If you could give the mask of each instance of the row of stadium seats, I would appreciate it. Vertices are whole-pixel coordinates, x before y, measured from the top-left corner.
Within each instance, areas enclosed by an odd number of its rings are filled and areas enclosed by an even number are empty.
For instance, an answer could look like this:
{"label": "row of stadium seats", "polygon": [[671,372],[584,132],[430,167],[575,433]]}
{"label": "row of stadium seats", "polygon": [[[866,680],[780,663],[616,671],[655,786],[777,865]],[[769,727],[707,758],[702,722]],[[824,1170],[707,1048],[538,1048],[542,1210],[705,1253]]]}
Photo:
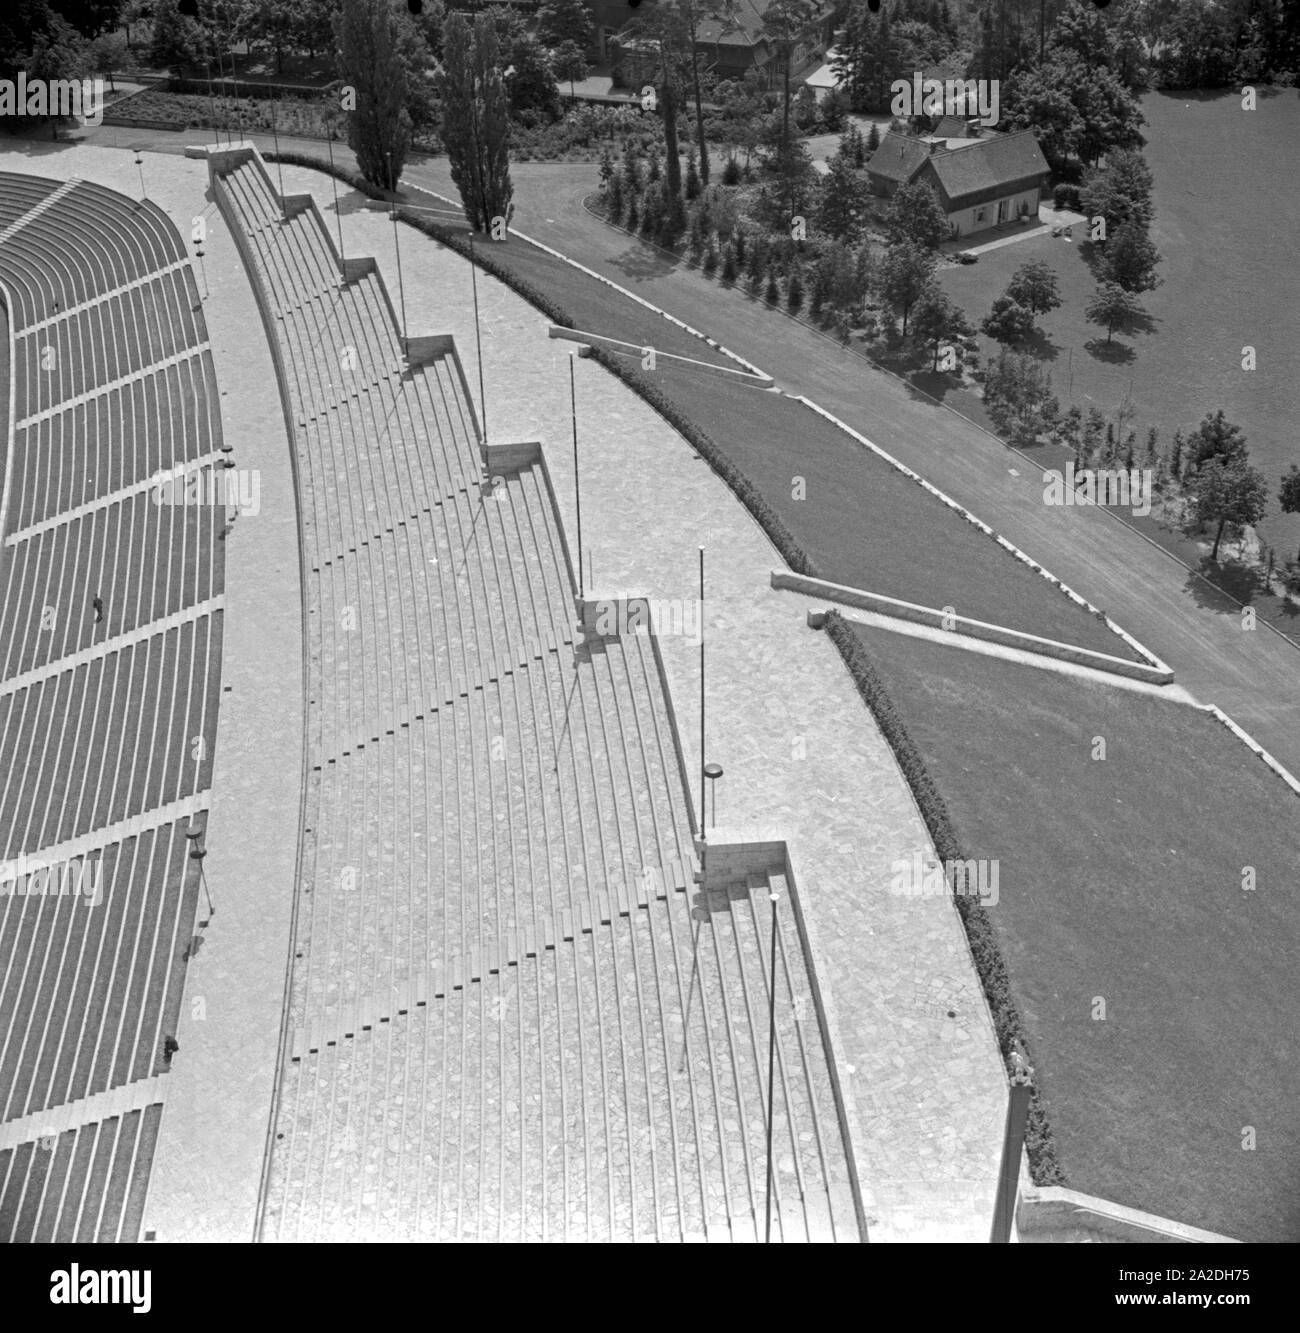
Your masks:
{"label": "row of stadium seats", "polygon": [[[577,914],[568,925],[543,926],[520,956],[456,968],[421,1007],[366,1025],[287,1066],[280,1142],[273,1162],[271,1235],[281,1241],[401,1236],[420,1241],[612,1241],[753,1240],[763,1235],[767,1184],[766,1125],[768,892],[787,888],[782,880],[757,878],[689,913],[682,893]],[[858,1239],[850,1173],[802,955],[782,932],[777,971],[777,1030],[773,1116],[773,1238],[785,1241]]]}
{"label": "row of stadium seats", "polygon": [[163,1107],[159,1102],[139,1110],[63,1132],[55,1141],[35,1140],[0,1153],[0,1243],[26,1242],[49,1243],[130,1243],[138,1240],[153,1152]]}
{"label": "row of stadium seats", "polygon": [[[198,865],[187,858],[186,829],[204,812],[211,775],[220,677],[223,509],[153,505],[148,481],[158,470],[219,455],[221,442],[216,387],[194,285],[179,237],[162,211],[97,186],[5,174],[0,182],[0,289],[14,333],[14,430],[7,460],[10,497],[0,555],[0,750],[9,760],[0,783],[0,855],[19,875],[0,898],[0,1136],[0,1239],[136,1240],[161,1105],[111,1113],[102,1099],[126,1095],[166,1069],[164,1038],[176,1028],[198,894]],[[41,1127],[53,1115],[64,1127],[52,1140]]]}

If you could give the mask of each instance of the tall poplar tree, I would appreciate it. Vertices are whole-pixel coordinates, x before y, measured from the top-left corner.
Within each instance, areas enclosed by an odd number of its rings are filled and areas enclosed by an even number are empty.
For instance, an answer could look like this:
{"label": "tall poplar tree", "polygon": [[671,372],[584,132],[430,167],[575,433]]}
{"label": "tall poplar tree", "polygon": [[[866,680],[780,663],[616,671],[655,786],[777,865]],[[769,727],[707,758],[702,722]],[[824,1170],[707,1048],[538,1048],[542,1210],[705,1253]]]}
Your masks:
{"label": "tall poplar tree", "polygon": [[502,63],[495,25],[490,15],[478,14],[472,29],[463,15],[453,12],[448,17],[444,33],[444,66],[438,80],[444,101],[442,135],[448,154],[452,179],[458,189],[467,221],[477,231],[491,232],[493,218],[510,219],[513,191],[509,170],[509,124],[507,95],[501,72]]}
{"label": "tall poplar tree", "polygon": [[334,24],[348,120],[348,139],[364,178],[381,189],[395,190],[411,144],[411,119],[406,107],[408,91],[407,66],[402,53],[401,23],[407,18],[404,2],[399,15],[398,0],[343,0]]}

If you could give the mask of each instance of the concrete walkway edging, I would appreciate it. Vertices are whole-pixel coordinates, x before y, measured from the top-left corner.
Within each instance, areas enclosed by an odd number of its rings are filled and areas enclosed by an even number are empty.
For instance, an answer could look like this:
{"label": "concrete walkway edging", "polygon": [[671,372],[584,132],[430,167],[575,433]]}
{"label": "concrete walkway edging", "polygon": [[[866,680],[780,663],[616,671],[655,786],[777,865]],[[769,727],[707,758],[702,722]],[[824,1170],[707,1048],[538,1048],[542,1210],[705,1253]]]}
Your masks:
{"label": "concrete walkway edging", "polygon": [[889,616],[919,623],[1037,654],[1092,667],[1097,670],[1158,684],[1173,683],[1173,672],[1167,668],[1163,670],[1003,626],[977,620],[845,585],[841,585],[788,571],[773,570],[770,585],[775,589],[792,591]]}

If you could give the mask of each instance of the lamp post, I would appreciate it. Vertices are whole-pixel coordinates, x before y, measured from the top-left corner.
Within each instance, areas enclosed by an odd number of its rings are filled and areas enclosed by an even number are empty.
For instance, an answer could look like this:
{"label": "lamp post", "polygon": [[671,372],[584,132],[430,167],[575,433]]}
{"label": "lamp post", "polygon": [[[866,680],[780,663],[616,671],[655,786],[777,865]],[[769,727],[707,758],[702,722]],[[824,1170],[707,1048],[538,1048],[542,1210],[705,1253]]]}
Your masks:
{"label": "lamp post", "polygon": [[773,1196],[773,1128],[774,1106],[774,1070],[776,1043],[775,1010],[777,954],[777,937],[779,894],[773,891],[770,896],[772,918],[770,947],[769,998],[769,1054],[766,1141],[767,1173],[765,1243],[770,1243],[771,1235]]}
{"label": "lamp post", "polygon": [[[215,910],[210,895],[204,870],[204,861],[208,852],[199,844],[205,831],[201,828],[192,827],[186,830],[185,836],[191,843],[190,858],[199,861],[200,880],[208,905],[209,919],[215,915]],[[200,922],[200,926],[205,926],[208,922]]]}
{"label": "lamp post", "polygon": [[404,285],[400,249],[400,238],[395,200],[389,216],[393,226],[394,239],[399,285],[399,297],[401,313],[401,337],[404,348],[407,336],[407,322],[404,295]]}
{"label": "lamp post", "polygon": [[134,161],[138,171],[141,187],[141,197],[143,202],[147,197],[145,182],[142,167],[143,160],[141,150],[136,147]]}
{"label": "lamp post", "polygon": [[206,277],[206,269],[204,253],[201,242],[196,248],[196,255],[200,263],[204,286],[204,299],[210,299],[210,293]]}
{"label": "lamp post", "polygon": [[474,234],[472,228],[468,235],[469,242],[473,308],[475,329],[480,401],[480,416],[483,439],[483,444],[485,451],[488,443],[488,433],[484,385],[484,371],[481,344],[481,330],[476,276],[477,268],[474,247]]}
{"label": "lamp post", "polygon": [[579,595],[581,600],[585,595],[581,515],[581,501],[576,406],[575,357],[570,355],[569,362],[570,371],[571,411],[574,469],[575,501],[577,544]]}
{"label": "lamp post", "polygon": [[277,114],[278,96],[272,99],[272,125],[276,159],[282,217],[282,222],[288,222],[283,179],[283,171],[278,142],[278,121]]}
{"label": "lamp post", "polygon": [[705,764],[704,775],[709,781],[712,797],[712,815],[711,826],[716,828],[716,782],[723,774],[723,768],[715,762]]}
{"label": "lamp post", "polygon": [[327,139],[327,147],[331,171],[330,172],[338,237],[340,260],[345,261],[344,243],[341,223],[341,213],[338,200],[337,179],[334,173],[334,163],[332,147],[334,131],[334,125],[331,121],[326,127],[328,132]]}

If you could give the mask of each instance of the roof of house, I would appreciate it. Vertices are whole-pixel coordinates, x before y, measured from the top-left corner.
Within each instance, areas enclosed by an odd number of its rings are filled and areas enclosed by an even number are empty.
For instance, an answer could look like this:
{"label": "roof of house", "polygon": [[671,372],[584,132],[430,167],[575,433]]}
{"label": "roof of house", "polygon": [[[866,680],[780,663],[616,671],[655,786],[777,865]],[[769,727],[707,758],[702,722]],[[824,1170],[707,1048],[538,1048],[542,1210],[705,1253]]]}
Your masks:
{"label": "roof of house", "polygon": [[885,135],[867,164],[868,173],[902,184],[910,182],[923,165],[930,153],[929,145],[918,139],[889,130]]}
{"label": "roof of house", "polygon": [[[738,0],[729,17],[724,20],[702,18],[697,27],[697,41],[709,45],[753,47],[768,41],[762,31],[764,16],[774,0]],[[821,22],[832,9],[831,0],[817,0],[808,23]]]}
{"label": "roof of house", "polygon": [[1050,170],[1032,131],[1027,129],[1015,133],[994,135],[972,141],[957,148],[932,154],[927,159],[951,205],[956,206],[974,196],[990,198],[1013,186],[1038,181]]}
{"label": "roof of house", "polygon": [[968,138],[968,126],[966,118],[953,115],[944,115],[931,133],[933,137],[943,139]]}

